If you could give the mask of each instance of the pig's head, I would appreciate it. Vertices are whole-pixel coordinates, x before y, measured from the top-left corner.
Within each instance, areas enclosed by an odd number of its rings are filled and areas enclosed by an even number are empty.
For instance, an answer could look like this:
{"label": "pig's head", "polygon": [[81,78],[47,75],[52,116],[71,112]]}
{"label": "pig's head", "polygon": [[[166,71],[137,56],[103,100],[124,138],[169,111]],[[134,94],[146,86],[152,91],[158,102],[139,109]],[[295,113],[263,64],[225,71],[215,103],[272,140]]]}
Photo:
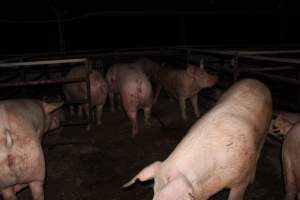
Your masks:
{"label": "pig's head", "polygon": [[192,200],[194,199],[192,186],[190,182],[183,174],[179,173],[172,175],[171,175],[165,179],[160,176],[159,173],[160,175],[161,162],[155,162],[146,167],[127,183],[123,185],[123,188],[126,188],[132,185],[138,180],[143,182],[149,180],[154,179],[154,195],[153,200]]}
{"label": "pig's head", "polygon": [[270,127],[270,133],[276,136],[281,135],[285,136],[288,132],[289,130],[293,125],[289,120],[285,119],[282,115],[278,115],[274,120],[272,120]]}
{"label": "pig's head", "polygon": [[60,109],[59,109],[64,103],[63,101],[57,102],[52,102],[50,103],[43,101],[42,104],[45,115],[45,121],[46,119],[45,125],[46,123],[45,131],[52,130],[60,127],[60,122],[62,114],[62,110]]}
{"label": "pig's head", "polygon": [[206,88],[214,86],[218,81],[218,76],[216,75],[209,74],[204,68],[204,66],[201,62],[200,67],[190,64],[188,64],[187,69],[187,73],[188,77],[196,83],[197,87],[202,88]]}

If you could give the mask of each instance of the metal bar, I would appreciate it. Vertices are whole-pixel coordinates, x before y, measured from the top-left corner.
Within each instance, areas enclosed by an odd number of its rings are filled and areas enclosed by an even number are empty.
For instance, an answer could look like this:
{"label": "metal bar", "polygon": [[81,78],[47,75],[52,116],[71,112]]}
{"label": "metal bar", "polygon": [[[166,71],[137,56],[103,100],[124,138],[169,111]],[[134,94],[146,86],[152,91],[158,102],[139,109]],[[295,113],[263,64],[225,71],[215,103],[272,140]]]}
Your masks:
{"label": "metal bar", "polygon": [[296,50],[277,50],[261,51],[239,51],[239,54],[242,55],[258,55],[256,54],[262,55],[269,54],[267,55],[278,54],[289,54],[300,53],[300,50],[298,49]]}
{"label": "metal bar", "polygon": [[279,81],[291,84],[300,85],[300,80],[299,80],[288,78],[283,77],[279,75],[271,75],[266,73],[260,72],[254,71],[256,72],[249,71],[245,72],[245,71],[240,71],[242,72],[249,73],[247,74],[252,74],[262,76],[271,80]]}
{"label": "metal bar", "polygon": [[68,79],[64,79],[50,80],[31,81],[22,82],[12,83],[0,83],[0,88],[3,87],[8,87],[25,86],[33,85],[50,84],[67,83],[78,82],[82,82],[86,80],[85,78],[72,78]]}
{"label": "metal bar", "polygon": [[90,79],[90,70],[92,69],[91,62],[88,60],[87,60],[85,65],[86,69],[86,77],[85,81],[86,80],[87,93],[88,113],[88,123],[89,121],[88,127],[88,129],[89,131],[92,123],[92,102],[91,102],[92,100],[91,96]]}
{"label": "metal bar", "polygon": [[264,56],[260,56],[244,55],[239,55],[239,58],[255,60],[264,61],[268,61],[284,63],[293,64],[300,64],[300,59],[296,59],[284,58],[276,58]]}
{"label": "metal bar", "polygon": [[36,61],[23,62],[9,63],[0,63],[0,67],[9,67],[26,66],[43,65],[48,64],[46,65],[55,64],[71,63],[84,62],[88,59],[84,58],[80,58],[78,59],[70,59],[58,60],[54,60]]}
{"label": "metal bar", "polygon": [[240,70],[242,71],[246,71],[244,72],[253,71],[274,71],[289,70],[295,70],[298,68],[294,67],[284,66],[282,67],[268,67],[262,68],[258,67],[260,68],[256,68],[250,67],[252,68],[246,68]]}
{"label": "metal bar", "polygon": [[234,56],[236,52],[237,51],[227,51],[217,50],[201,49],[195,49],[191,48],[191,53],[195,52],[199,53],[208,54],[215,55],[230,56]]}

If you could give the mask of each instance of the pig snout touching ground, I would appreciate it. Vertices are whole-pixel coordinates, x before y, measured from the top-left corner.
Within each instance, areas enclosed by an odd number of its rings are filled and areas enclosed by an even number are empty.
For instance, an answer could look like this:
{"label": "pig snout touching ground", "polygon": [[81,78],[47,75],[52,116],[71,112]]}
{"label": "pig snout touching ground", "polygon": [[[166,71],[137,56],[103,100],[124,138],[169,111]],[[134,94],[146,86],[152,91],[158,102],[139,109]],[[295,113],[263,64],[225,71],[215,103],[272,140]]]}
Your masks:
{"label": "pig snout touching ground", "polygon": [[225,188],[230,188],[228,200],[242,200],[248,184],[254,180],[256,168],[256,164],[266,137],[269,125],[272,115],[272,101],[269,89],[259,81],[251,79],[244,79],[235,84],[222,95],[217,104],[191,127],[187,134],[165,161],[161,162],[158,161],[151,164],[138,173],[135,177],[122,187],[127,187],[135,183],[136,180],[145,181],[150,179],[154,179],[154,200],[189,200],[193,199],[202,200],[206,200],[219,191]]}
{"label": "pig snout touching ground", "polygon": [[[104,104],[105,104],[108,92],[108,87],[106,82],[102,75],[97,70],[92,70],[90,73],[90,81],[91,103],[91,107],[96,110],[91,117],[95,117],[93,116],[96,115],[96,121],[97,125],[102,124],[102,116]],[[63,88],[66,100],[68,101],[77,100],[81,100],[87,97],[87,91],[86,83],[82,82],[78,83],[65,84]],[[85,76],[86,72],[84,66],[77,66],[72,68],[70,72],[66,76],[66,78],[72,78],[81,77]],[[87,117],[89,113],[88,104],[82,104],[84,105],[79,105],[78,110],[78,117],[82,117],[84,113]],[[70,112],[71,116],[74,116],[74,106],[70,106]],[[91,127],[87,127],[88,130]]]}
{"label": "pig snout touching ground", "polygon": [[44,133],[53,128],[57,128],[58,122],[52,123],[53,117],[50,115],[61,106],[62,106],[63,102],[53,103],[48,103],[37,100],[23,99],[25,100],[8,100],[0,102],[0,185],[0,190],[4,200],[12,200],[16,199],[16,193],[26,186],[29,186],[34,200],[43,200],[44,198],[43,186],[45,175],[45,164],[44,157],[41,145],[41,139]]}
{"label": "pig snout touching ground", "polygon": [[160,92],[161,88],[163,88],[169,96],[178,99],[181,111],[181,116],[184,121],[187,121],[186,106],[186,100],[190,98],[195,114],[198,119],[200,116],[198,105],[198,94],[202,89],[214,86],[218,81],[218,76],[214,75],[208,74],[204,68],[204,65],[202,64],[198,67],[188,63],[187,70],[178,70],[169,68],[165,68],[160,71],[158,77],[158,84],[156,92],[154,99],[154,102],[156,102]]}
{"label": "pig snout touching ground", "polygon": [[300,200],[300,166],[299,162],[300,156],[299,148],[300,142],[300,122],[298,122],[293,125],[292,126],[285,135],[284,137],[284,141],[282,147],[282,161],[283,171],[285,182],[285,189],[286,193],[285,200],[293,200],[297,199]]}
{"label": "pig snout touching ground", "polygon": [[151,120],[152,98],[152,88],[151,84],[149,80],[142,70],[135,64],[125,64],[121,65],[113,65],[109,70],[106,77],[108,81],[109,87],[109,94],[112,110],[114,110],[114,101],[113,97],[115,93],[117,93],[124,109],[126,113],[132,124],[132,135],[134,136],[138,133],[138,129],[137,114],[140,109],[144,109],[145,123],[145,127],[147,128],[151,126]]}

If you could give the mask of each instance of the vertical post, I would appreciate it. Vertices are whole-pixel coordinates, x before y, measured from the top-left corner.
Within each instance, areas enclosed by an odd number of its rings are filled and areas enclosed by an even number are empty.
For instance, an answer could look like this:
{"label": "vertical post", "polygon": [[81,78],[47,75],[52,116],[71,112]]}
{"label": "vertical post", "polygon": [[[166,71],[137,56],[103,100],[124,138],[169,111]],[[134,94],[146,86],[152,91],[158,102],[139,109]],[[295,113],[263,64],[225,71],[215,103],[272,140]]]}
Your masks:
{"label": "vertical post", "polygon": [[187,49],[187,53],[186,64],[188,65],[190,61],[191,53],[191,49],[189,48]]}
{"label": "vertical post", "polygon": [[86,70],[86,79],[87,95],[88,112],[87,121],[88,119],[88,129],[89,131],[92,124],[92,113],[91,94],[90,83],[90,79],[91,63],[89,59],[85,62]]}
{"label": "vertical post", "polygon": [[233,80],[234,84],[236,82],[239,75],[239,67],[238,56],[238,52],[236,52],[233,59]]}
{"label": "vertical post", "polygon": [[[298,93],[297,99],[299,103],[300,100],[300,89],[297,91]],[[300,80],[300,71],[298,71],[298,80]],[[299,105],[298,107],[298,109],[300,109]],[[300,104],[296,104],[298,105]]]}

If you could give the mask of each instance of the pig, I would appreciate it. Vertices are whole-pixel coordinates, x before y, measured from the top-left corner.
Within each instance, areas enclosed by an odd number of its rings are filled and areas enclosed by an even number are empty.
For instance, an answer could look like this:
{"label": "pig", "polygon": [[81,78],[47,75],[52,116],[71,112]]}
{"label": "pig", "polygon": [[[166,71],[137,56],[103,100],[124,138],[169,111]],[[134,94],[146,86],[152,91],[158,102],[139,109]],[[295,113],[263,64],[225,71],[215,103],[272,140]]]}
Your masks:
{"label": "pig", "polygon": [[274,111],[274,114],[277,115],[274,120],[273,119],[270,125],[269,133],[275,136],[282,136],[286,134],[293,124],[300,122],[300,113],[289,112],[279,111]]}
{"label": "pig", "polygon": [[295,124],[288,124],[290,125],[287,131],[288,132],[284,132],[284,141],[282,147],[282,161],[283,171],[285,183],[285,192],[286,190],[285,200],[293,200],[297,199],[300,200],[300,167],[299,160],[300,156],[299,152],[300,138],[300,122],[296,122]]}
{"label": "pig", "polygon": [[136,63],[142,70],[153,84],[157,84],[158,78],[158,74],[161,68],[160,64],[159,64],[148,58],[143,57],[135,60],[134,63]]}
{"label": "pig", "polygon": [[[104,104],[105,104],[108,92],[108,86],[105,80],[101,74],[95,70],[91,70],[90,75],[90,82],[91,102],[91,106],[96,109],[96,121],[97,125],[102,125],[102,116]],[[86,83],[81,82],[79,83],[75,83],[65,84],[63,88],[64,93],[66,101],[76,100],[80,100],[86,98],[87,98]],[[84,66],[74,66],[69,72],[66,76],[66,78],[84,77],[86,73]],[[82,104],[84,105],[79,105],[78,112],[79,117],[81,118],[84,112],[87,117],[89,113],[88,104]],[[74,106],[70,106],[70,112],[71,116],[74,116]],[[88,125],[87,130],[91,129]]]}
{"label": "pig", "polygon": [[132,135],[133,137],[138,134],[138,130],[137,113],[139,109],[143,109],[145,118],[145,127],[148,128],[151,126],[151,120],[152,98],[152,87],[150,81],[144,73],[137,64],[133,63],[127,64],[115,64],[108,70],[106,78],[109,86],[109,95],[112,108],[110,109],[114,110],[114,93],[117,93],[124,109],[126,113],[132,124]]}
{"label": "pig", "polygon": [[214,107],[200,118],[190,129],[187,134],[177,146],[167,159],[162,162],[158,160],[146,167],[122,187],[128,187],[133,184],[138,180],[143,181],[154,179],[154,195],[153,200],[189,200],[193,199],[202,200],[206,200],[219,191],[225,188],[230,188],[229,200],[242,200],[248,184],[254,180],[256,168],[256,164],[266,137],[269,125],[272,115],[272,99],[269,89],[264,84],[257,80],[251,79],[245,79],[238,82],[225,92]]}
{"label": "pig", "polygon": [[4,200],[12,200],[16,199],[16,193],[25,187],[29,185],[34,200],[43,200],[44,198],[43,185],[45,177],[45,162],[41,144],[41,140],[44,133],[55,128],[59,127],[58,115],[52,116],[53,112],[62,106],[63,102],[47,103],[43,101],[30,99],[21,99],[19,100],[5,100],[0,102],[0,155],[0,191]]}
{"label": "pig", "polygon": [[204,68],[204,65],[202,64],[198,67],[189,63],[186,70],[179,70],[168,68],[163,69],[159,72],[158,79],[158,84],[156,92],[154,99],[154,102],[156,102],[160,92],[161,88],[165,88],[164,89],[170,97],[176,98],[178,99],[181,111],[181,118],[185,121],[187,121],[186,106],[186,99],[190,99],[196,116],[198,119],[200,116],[198,105],[198,94],[202,89],[214,86],[218,80],[218,75],[212,75],[208,74]]}

